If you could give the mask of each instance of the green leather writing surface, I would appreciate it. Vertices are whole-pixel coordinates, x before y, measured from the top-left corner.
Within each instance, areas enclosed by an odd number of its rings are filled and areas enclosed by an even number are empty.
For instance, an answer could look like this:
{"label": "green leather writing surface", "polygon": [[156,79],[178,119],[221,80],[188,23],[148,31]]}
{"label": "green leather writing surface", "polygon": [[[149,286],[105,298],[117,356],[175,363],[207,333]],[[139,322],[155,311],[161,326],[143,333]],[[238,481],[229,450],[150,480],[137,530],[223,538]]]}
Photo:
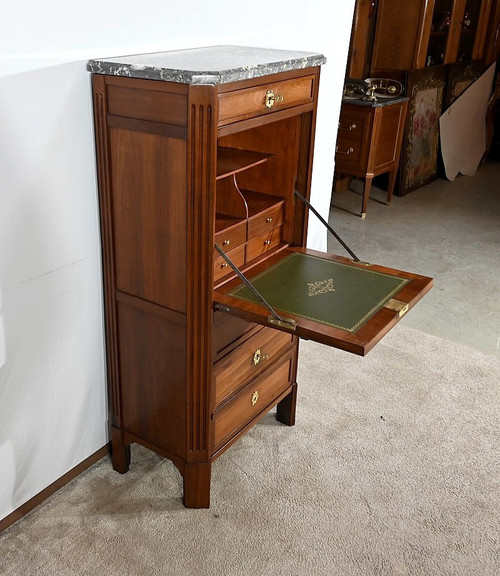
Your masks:
{"label": "green leather writing surface", "polygon": [[[406,284],[408,280],[366,268],[362,268],[341,263],[307,254],[296,253],[288,256],[278,263],[251,279],[253,285],[272,307],[284,312],[315,321],[351,332],[355,332]],[[246,285],[240,285],[229,293],[232,296],[256,303],[261,303]]]}

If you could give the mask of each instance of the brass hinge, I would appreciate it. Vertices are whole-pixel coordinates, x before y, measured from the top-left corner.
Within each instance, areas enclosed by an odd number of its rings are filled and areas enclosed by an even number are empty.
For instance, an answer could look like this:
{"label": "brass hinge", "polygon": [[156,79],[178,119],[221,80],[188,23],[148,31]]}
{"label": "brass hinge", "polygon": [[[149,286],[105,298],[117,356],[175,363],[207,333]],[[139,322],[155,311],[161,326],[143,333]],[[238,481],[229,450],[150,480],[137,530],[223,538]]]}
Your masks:
{"label": "brass hinge", "polygon": [[268,319],[268,323],[277,326],[288,329],[294,331],[295,331],[297,326],[297,322],[295,320],[286,318],[281,318],[279,319],[269,315]]}
{"label": "brass hinge", "polygon": [[409,304],[405,302],[392,298],[383,306],[391,310],[398,312],[398,316],[401,318],[409,309]]}

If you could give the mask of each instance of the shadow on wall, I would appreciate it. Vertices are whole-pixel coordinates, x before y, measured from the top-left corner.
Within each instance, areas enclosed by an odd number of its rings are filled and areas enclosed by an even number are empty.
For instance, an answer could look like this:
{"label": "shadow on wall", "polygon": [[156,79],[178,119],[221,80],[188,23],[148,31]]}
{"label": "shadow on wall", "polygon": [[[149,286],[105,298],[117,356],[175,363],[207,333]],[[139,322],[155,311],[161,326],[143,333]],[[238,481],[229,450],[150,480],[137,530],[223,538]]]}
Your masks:
{"label": "shadow on wall", "polygon": [[0,209],[0,279],[2,290],[0,325],[0,520],[105,444],[105,395],[99,254],[90,85],[84,62],[78,62],[0,78],[0,187],[2,194]]}

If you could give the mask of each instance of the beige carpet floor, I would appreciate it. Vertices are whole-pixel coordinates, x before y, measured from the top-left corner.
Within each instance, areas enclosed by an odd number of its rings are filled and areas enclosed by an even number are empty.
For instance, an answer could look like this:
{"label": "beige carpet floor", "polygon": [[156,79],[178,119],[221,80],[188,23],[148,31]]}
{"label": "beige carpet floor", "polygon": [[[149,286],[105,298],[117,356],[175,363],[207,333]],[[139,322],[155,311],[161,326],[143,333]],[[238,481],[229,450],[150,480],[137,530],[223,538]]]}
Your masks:
{"label": "beige carpet floor", "polygon": [[301,343],[297,425],[292,429],[277,423],[271,413],[213,465],[212,505],[209,510],[185,510],[181,503],[181,478],[171,463],[144,449],[133,446],[131,471],[124,476],[114,473],[106,457],[0,536],[0,575],[141,575],[203,575],[226,576],[253,575],[434,575],[494,576],[500,574],[500,359],[399,325],[364,359],[308,342]]}

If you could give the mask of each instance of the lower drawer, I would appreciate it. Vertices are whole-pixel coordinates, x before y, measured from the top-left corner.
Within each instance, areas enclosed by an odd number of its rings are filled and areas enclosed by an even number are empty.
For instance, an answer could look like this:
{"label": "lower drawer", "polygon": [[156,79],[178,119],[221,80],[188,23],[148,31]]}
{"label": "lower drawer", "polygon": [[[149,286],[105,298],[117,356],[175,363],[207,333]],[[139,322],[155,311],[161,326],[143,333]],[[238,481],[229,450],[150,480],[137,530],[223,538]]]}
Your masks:
{"label": "lower drawer", "polygon": [[278,358],[292,343],[293,335],[269,327],[265,327],[245,341],[215,364],[213,375],[215,394],[215,403],[216,407],[232,394],[248,380],[257,376]]}
{"label": "lower drawer", "polygon": [[214,438],[214,451],[231,439],[234,435],[255,418],[273,406],[274,402],[291,384],[291,375],[292,359],[290,355],[286,355],[277,365],[264,372],[261,377],[252,381],[229,402],[213,414]]}

